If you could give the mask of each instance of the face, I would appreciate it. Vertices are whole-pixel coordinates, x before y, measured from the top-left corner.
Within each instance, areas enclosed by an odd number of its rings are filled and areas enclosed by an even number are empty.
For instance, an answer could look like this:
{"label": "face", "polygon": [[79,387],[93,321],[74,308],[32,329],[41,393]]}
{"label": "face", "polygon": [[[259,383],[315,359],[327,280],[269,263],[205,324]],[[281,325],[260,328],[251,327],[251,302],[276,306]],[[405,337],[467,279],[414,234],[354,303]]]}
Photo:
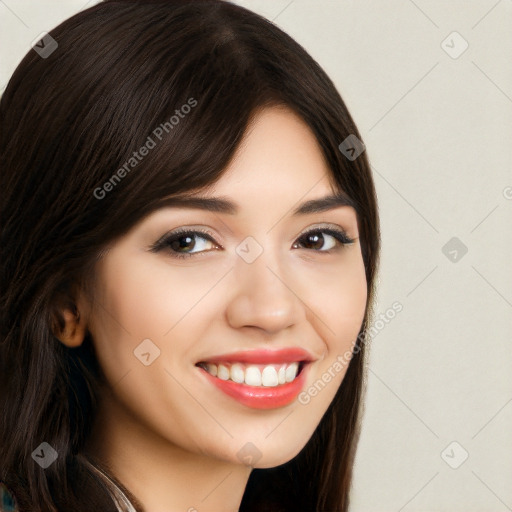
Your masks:
{"label": "face", "polygon": [[298,116],[284,108],[269,108],[257,114],[238,152],[216,185],[196,197],[218,197],[235,204],[231,211],[213,211],[190,205],[169,206],[151,213],[112,246],[99,263],[88,328],[115,403],[143,428],[185,451],[261,468],[277,466],[293,458],[309,440],[343,380],[348,365],[347,354],[352,350],[363,320],[368,295],[355,209],[342,204],[319,212],[293,213],[303,203],[335,193],[329,170],[314,135]]}

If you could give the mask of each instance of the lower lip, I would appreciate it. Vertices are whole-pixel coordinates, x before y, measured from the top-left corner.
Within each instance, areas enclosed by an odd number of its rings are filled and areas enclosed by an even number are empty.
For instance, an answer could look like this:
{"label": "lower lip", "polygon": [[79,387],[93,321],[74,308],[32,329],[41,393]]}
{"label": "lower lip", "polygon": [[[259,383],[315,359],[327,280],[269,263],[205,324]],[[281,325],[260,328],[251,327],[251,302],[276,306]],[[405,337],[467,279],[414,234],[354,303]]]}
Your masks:
{"label": "lower lip", "polygon": [[199,368],[209,381],[219,389],[242,404],[255,409],[272,409],[286,406],[294,401],[304,386],[307,374],[310,364],[304,364],[302,369],[298,376],[291,382],[281,385],[270,387],[259,387],[236,383],[230,380],[223,380],[213,376],[199,366]]}

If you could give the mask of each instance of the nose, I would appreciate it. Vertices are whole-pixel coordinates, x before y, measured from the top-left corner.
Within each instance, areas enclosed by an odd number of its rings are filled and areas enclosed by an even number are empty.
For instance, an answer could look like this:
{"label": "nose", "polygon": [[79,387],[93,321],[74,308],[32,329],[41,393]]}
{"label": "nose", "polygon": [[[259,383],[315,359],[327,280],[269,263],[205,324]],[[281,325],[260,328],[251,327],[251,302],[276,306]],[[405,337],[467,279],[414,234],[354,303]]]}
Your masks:
{"label": "nose", "polygon": [[248,263],[239,257],[235,263],[234,276],[235,283],[234,293],[229,300],[226,311],[227,320],[231,327],[238,329],[249,327],[262,330],[267,334],[275,334],[280,331],[298,324],[305,316],[304,310],[305,306],[294,289],[295,280],[291,277],[291,273],[286,271],[284,266],[278,263],[277,258],[271,257],[270,251],[264,251],[254,262]]}

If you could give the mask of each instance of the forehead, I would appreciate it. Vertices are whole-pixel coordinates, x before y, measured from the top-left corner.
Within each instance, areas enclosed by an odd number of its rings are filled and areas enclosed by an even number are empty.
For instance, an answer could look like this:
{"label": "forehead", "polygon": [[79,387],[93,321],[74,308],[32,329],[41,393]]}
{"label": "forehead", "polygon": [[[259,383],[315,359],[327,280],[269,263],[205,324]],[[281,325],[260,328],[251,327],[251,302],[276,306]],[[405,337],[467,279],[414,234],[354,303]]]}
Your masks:
{"label": "forehead", "polygon": [[162,206],[193,211],[211,212],[216,215],[236,216],[239,220],[258,218],[261,223],[268,223],[287,215],[298,218],[310,214],[324,212],[342,207],[348,213],[356,205],[338,186],[315,135],[301,117],[288,107],[278,106],[259,110],[254,114],[232,159],[218,180],[203,188],[172,196],[162,201]]}
{"label": "forehead", "polygon": [[336,211],[346,220],[352,222],[355,215],[355,203],[337,185],[317,139],[307,124],[296,113],[285,107],[273,107],[260,110],[253,117],[232,159],[218,180],[203,188],[167,197],[160,202],[162,211],[152,213],[151,219],[162,218],[162,224],[171,212],[183,221],[192,219],[203,220],[209,212],[216,218],[231,219],[239,225],[250,226],[272,226],[284,218],[299,220],[316,213]]}
{"label": "forehead", "polygon": [[334,191],[332,173],[326,161],[320,146],[312,131],[302,119],[290,109],[281,106],[262,109],[255,114],[245,133],[241,143],[225,171],[217,182],[207,189],[215,195],[231,194],[235,191],[240,195],[247,194],[248,198],[263,195],[290,199],[293,195],[296,201],[315,185],[317,194]]}

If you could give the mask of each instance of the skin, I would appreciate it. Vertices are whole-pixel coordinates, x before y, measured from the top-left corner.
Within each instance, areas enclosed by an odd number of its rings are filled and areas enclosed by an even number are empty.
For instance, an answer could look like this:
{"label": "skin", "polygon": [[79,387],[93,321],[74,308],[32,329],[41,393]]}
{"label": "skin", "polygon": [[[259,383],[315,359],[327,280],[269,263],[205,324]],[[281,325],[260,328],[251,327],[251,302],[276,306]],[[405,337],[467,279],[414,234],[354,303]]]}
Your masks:
{"label": "skin", "polygon": [[[109,465],[119,479],[141,502],[146,512],[191,511],[237,512],[252,467],[244,464],[237,454],[246,443],[252,443],[261,455],[253,467],[266,468],[283,464],[298,454],[312,435],[335,394],[347,369],[333,373],[332,366],[337,357],[352,349],[363,321],[367,297],[367,288],[355,210],[347,205],[320,213],[292,217],[291,212],[300,203],[334,192],[328,167],[313,133],[300,118],[286,108],[274,107],[259,112],[225,173],[204,197],[222,196],[239,204],[241,210],[236,215],[185,208],[163,208],[146,217],[114,244],[97,265],[93,302],[82,294],[77,301],[81,315],[78,323],[68,310],[62,341],[70,347],[80,344],[86,329],[90,331],[100,363],[108,382],[88,445],[88,452]],[[257,410],[238,403],[205,380],[195,364],[215,355],[260,348],[278,349],[292,346],[304,348],[314,357],[304,390],[330,371],[334,377],[306,406],[297,401],[277,409]],[[149,248],[166,233],[181,227],[207,228],[214,234],[215,244],[197,236],[186,248],[193,255],[187,259],[174,258],[170,249],[152,253]],[[345,246],[335,246],[331,253],[322,252],[336,241],[325,233],[323,242],[291,248],[308,228],[341,227],[355,242]],[[249,235],[263,247],[263,253],[250,265],[237,254],[236,247]],[[147,367],[132,352],[148,337],[160,350],[160,355]]]}

